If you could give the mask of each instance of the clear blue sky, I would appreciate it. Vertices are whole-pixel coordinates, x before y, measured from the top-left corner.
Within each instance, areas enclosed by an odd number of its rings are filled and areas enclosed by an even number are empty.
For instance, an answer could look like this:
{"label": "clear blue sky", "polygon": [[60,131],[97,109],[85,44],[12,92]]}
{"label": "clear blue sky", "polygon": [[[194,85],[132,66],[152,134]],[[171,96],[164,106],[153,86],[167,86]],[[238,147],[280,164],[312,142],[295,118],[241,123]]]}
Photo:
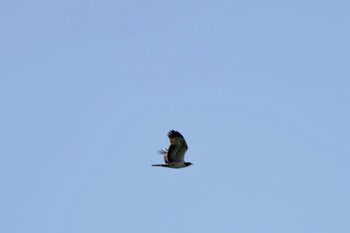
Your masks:
{"label": "clear blue sky", "polygon": [[[243,1],[113,1],[109,0],[93,1],[4,1],[0,3],[0,108],[0,185],[0,233],[15,233],[176,232],[305,233],[350,233],[350,30],[350,2],[345,0]],[[161,163],[163,158],[155,152],[168,146],[167,132],[171,129],[179,130],[190,145],[185,159],[195,165],[188,168],[176,170],[151,167],[152,163]]]}

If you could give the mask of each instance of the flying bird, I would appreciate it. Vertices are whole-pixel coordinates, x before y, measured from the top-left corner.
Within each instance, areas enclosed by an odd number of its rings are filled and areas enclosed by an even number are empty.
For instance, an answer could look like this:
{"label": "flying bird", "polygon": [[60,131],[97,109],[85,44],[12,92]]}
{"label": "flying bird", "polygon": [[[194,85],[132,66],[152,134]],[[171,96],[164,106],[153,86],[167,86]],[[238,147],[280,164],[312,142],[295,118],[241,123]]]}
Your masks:
{"label": "flying bird", "polygon": [[158,166],[172,168],[182,168],[187,167],[194,164],[189,162],[185,162],[184,160],[185,154],[188,148],[187,144],[184,138],[179,132],[174,130],[169,130],[168,135],[170,141],[170,145],[168,149],[166,150],[161,150],[157,153],[164,155],[164,158],[165,164],[155,164],[151,166]]}

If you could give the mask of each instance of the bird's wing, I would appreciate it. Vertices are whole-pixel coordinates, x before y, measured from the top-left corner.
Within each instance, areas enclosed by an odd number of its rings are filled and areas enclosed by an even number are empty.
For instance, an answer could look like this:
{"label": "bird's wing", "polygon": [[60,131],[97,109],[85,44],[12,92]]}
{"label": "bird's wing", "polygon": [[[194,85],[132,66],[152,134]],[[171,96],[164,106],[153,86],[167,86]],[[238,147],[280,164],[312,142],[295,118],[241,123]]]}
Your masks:
{"label": "bird's wing", "polygon": [[186,152],[188,148],[187,144],[184,138],[179,132],[172,130],[170,132],[169,130],[168,136],[170,140],[170,145],[168,150],[167,155],[168,162],[179,162],[184,163],[184,157]]}

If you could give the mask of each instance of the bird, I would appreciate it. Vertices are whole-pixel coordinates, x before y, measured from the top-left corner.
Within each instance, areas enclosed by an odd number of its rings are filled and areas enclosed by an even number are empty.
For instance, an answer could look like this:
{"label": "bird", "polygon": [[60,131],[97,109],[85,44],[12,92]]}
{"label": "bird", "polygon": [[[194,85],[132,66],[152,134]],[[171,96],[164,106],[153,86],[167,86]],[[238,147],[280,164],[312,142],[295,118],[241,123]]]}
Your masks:
{"label": "bird", "polygon": [[168,149],[164,150],[162,149],[157,153],[164,155],[164,158],[165,164],[155,164],[151,165],[154,166],[172,168],[178,169],[179,168],[184,168],[193,165],[191,162],[185,162],[184,160],[185,154],[188,148],[185,138],[179,132],[174,130],[170,130],[167,135],[168,135],[170,141],[170,145]]}

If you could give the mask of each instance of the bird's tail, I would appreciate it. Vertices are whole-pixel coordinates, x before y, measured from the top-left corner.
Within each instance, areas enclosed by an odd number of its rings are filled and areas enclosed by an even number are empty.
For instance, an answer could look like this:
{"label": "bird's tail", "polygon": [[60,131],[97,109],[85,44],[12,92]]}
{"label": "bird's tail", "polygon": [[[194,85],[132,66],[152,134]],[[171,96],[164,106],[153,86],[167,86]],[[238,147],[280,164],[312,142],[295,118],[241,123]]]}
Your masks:
{"label": "bird's tail", "polygon": [[163,155],[167,154],[167,152],[169,151],[165,150],[162,149],[158,151],[158,154],[162,154]]}

